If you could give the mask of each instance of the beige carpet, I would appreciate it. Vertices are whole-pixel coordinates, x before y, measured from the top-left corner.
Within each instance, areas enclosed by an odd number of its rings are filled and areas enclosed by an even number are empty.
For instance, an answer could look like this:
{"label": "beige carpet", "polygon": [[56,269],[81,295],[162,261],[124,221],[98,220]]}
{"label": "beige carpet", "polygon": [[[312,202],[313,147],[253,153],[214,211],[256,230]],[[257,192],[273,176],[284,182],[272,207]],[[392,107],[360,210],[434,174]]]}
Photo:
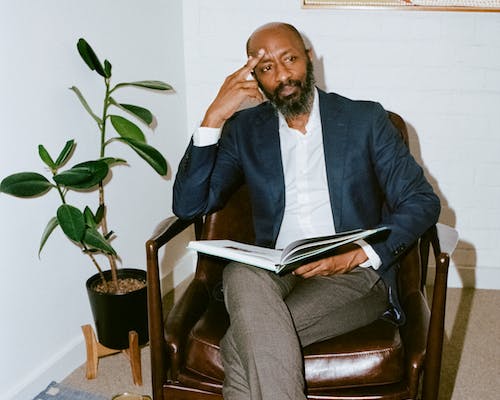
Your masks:
{"label": "beige carpet", "polygon": [[[444,347],[442,380],[439,398],[443,400],[495,400],[500,398],[498,394],[498,383],[500,375],[500,290],[452,289],[448,291],[446,323],[446,335]],[[106,396],[110,399],[117,393],[127,392],[151,395],[149,347],[143,347],[142,353],[143,386],[134,386],[128,361],[124,354],[119,354],[100,359],[98,377],[88,381],[85,377],[85,366],[81,366],[69,375],[62,383],[77,388]]]}

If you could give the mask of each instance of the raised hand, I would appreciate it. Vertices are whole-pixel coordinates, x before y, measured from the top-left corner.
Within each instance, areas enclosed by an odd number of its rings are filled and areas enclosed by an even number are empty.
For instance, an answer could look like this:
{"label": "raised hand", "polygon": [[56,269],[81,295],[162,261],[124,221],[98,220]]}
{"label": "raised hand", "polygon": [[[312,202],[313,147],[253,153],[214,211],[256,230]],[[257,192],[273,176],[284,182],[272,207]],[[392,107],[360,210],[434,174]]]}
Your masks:
{"label": "raised hand", "polygon": [[254,68],[260,61],[264,55],[264,50],[260,49],[256,56],[249,56],[247,63],[242,67],[226,78],[216,97],[209,107],[202,122],[201,127],[220,128],[224,123],[228,119],[246,102],[258,103],[263,101],[263,96],[258,87],[258,83],[253,79],[248,79]]}

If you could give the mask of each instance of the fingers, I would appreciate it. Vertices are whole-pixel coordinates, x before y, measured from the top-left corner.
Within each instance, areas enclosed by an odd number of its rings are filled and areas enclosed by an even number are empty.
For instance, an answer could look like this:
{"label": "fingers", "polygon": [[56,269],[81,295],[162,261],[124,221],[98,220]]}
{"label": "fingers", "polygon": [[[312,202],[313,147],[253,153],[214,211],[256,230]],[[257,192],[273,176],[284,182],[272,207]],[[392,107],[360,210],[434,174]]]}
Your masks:
{"label": "fingers", "polygon": [[250,70],[248,70],[249,73],[252,72],[256,65],[260,62],[263,57],[265,53],[266,52],[262,49],[259,49],[257,55],[253,56],[249,56],[248,60],[245,66],[246,67]]}
{"label": "fingers", "polygon": [[253,70],[257,65],[263,57],[265,53],[263,49],[260,49],[256,55],[254,56],[250,55],[248,58],[247,63],[242,67],[229,76],[232,77],[246,80],[249,74],[253,72]]}
{"label": "fingers", "polygon": [[260,61],[264,55],[264,51],[260,49],[256,56],[250,56],[245,65],[226,78],[216,97],[209,107],[202,122],[201,126],[218,128],[239,109],[246,101],[255,105],[265,100],[259,89],[258,84],[255,80],[247,80],[248,76]]}
{"label": "fingers", "polygon": [[259,89],[256,81],[238,80],[232,79],[226,81],[219,91],[217,96],[208,108],[202,121],[201,126],[206,127],[220,128],[227,119],[228,119],[245,103],[256,105],[264,100],[262,94]]}
{"label": "fingers", "polygon": [[346,273],[350,271],[360,263],[356,257],[357,251],[350,251],[343,254],[329,257],[303,265],[295,270],[294,274],[302,277],[303,278],[308,278],[319,275],[324,276]]}
{"label": "fingers", "polygon": [[257,82],[255,81],[244,81],[238,84],[238,89],[242,91],[243,91],[246,96],[263,100],[263,97],[261,92],[259,91]]}
{"label": "fingers", "polygon": [[317,275],[328,275],[332,272],[325,270],[324,266],[322,262],[315,262],[311,263],[305,264],[296,269],[292,274],[297,275],[303,278],[308,278]]}

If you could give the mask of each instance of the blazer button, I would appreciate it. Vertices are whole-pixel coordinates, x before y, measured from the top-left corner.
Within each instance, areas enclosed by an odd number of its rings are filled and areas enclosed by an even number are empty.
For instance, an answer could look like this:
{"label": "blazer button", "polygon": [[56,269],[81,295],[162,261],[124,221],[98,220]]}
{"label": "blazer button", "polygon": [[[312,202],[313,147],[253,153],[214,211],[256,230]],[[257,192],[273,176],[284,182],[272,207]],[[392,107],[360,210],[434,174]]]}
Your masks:
{"label": "blazer button", "polygon": [[398,255],[405,251],[405,245],[401,245],[395,249],[393,253],[394,255]]}

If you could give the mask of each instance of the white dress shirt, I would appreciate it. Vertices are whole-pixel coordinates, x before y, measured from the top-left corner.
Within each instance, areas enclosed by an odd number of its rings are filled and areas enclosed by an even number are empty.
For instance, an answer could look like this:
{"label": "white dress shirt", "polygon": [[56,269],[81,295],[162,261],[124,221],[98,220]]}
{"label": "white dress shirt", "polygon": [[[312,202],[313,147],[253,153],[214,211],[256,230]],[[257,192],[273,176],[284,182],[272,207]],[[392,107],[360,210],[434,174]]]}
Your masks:
{"label": "white dress shirt", "polygon": [[313,105],[304,133],[289,127],[284,117],[279,112],[279,128],[280,144],[285,185],[285,209],[283,219],[277,239],[276,248],[284,248],[289,243],[295,240],[313,237],[331,235],[335,233],[334,221],[329,197],[324,154],[321,122],[319,112],[318,97],[315,93]]}
{"label": "white dress shirt", "polygon": [[[279,112],[279,131],[283,170],[285,182],[285,208],[284,215],[276,243],[276,248],[283,248],[292,241],[305,238],[335,234],[334,218],[330,201],[323,146],[323,139],[319,105],[319,97],[316,89],[314,97],[313,106],[304,133],[289,127],[284,117]],[[215,144],[220,139],[221,129],[213,128],[199,127],[193,136],[193,142],[195,146],[206,146]],[[355,243],[362,247],[369,259],[360,265],[364,267],[370,266],[376,270],[381,264],[381,260],[370,245],[361,240]]]}

